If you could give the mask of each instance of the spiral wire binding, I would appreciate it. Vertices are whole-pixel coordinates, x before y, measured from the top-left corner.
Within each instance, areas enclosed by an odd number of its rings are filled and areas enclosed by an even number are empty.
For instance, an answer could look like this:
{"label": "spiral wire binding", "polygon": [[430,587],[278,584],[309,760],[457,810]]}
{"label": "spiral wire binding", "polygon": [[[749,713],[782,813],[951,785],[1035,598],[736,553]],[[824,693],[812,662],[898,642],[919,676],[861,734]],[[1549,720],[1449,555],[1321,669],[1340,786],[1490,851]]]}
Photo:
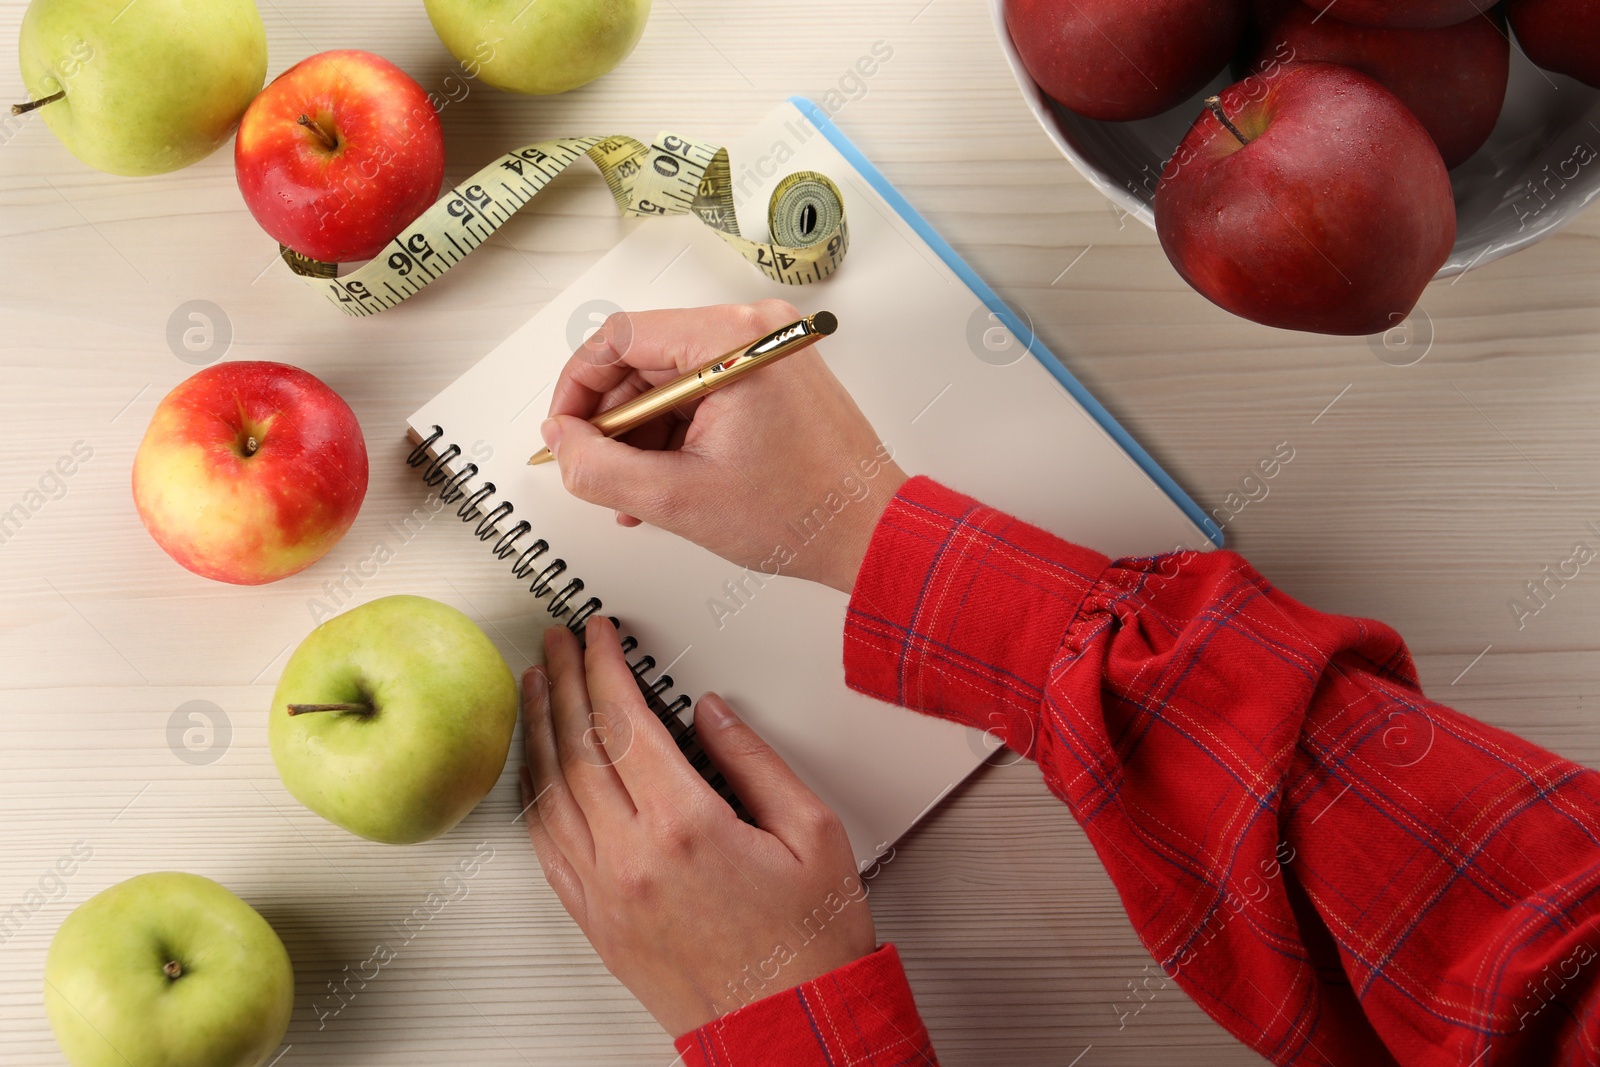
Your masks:
{"label": "spiral wire binding", "polygon": [[[564,558],[542,559],[551,549],[548,541],[539,537],[518,550],[519,539],[533,531],[527,520],[517,520],[490,548],[501,561],[517,553],[510,570],[519,581],[534,575],[528,589],[537,598],[551,597],[544,607],[555,620],[570,615],[563,624],[583,642],[586,619],[604,609],[601,600],[592,595],[573,605],[586,586],[581,578],[569,577],[558,590],[555,585],[568,568]],[[452,473],[448,465],[463,453],[453,442],[430,458],[429,451],[443,437],[444,429],[435,423],[430,434],[412,449],[406,461],[412,469],[428,464],[421,474],[425,485],[437,488],[440,501],[447,506],[461,502],[455,514],[465,524],[475,523],[474,533],[479,541],[487,541],[499,532],[498,525],[513,516],[514,506],[504,499],[488,508],[490,498],[497,492],[494,483],[485,480],[469,493],[468,482],[479,473],[479,466],[468,461]],[[675,682],[665,673],[649,682],[644,675],[656,666],[653,656],[645,655],[628,665],[648,706],[668,730],[681,753],[744,822],[754,821],[722,774],[712,764],[698,742],[693,724],[685,724],[679,715],[693,703],[685,693],[666,700]],[[620,639],[625,658],[638,649],[637,639],[628,634]],[[621,626],[616,617],[610,617],[614,625]]]}

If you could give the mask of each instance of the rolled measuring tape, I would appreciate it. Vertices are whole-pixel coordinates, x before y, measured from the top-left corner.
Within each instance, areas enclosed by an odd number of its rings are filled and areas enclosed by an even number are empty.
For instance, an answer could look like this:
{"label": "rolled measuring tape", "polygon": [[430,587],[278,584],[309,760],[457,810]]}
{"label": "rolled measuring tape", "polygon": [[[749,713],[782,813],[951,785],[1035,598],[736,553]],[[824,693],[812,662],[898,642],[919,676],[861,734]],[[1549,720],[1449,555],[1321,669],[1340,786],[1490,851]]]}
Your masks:
{"label": "rolled measuring tape", "polygon": [[456,265],[577,159],[587,157],[599,168],[624,217],[695,214],[741,256],[771,278],[785,284],[805,284],[826,278],[840,265],[848,246],[847,224],[838,188],[824,175],[803,170],[784,177],[768,202],[769,242],[756,242],[741,236],[735,215],[730,165],[726,148],[665,133],[649,146],[627,136],[564,138],[541,142],[508,152],[450,191],[402,231],[377,256],[342,278],[337,276],[339,264],[316,261],[280,244],[281,256],[293,270],[349,316],[368,316],[395,306]]}

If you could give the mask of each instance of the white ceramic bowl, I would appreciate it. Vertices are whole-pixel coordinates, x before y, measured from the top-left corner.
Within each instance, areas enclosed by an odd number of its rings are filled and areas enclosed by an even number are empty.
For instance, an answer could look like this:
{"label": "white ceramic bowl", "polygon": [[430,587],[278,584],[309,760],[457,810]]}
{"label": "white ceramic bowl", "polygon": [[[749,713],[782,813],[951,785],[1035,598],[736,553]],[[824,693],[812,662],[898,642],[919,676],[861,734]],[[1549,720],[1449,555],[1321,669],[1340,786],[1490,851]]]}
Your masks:
{"label": "white ceramic bowl", "polygon": [[[1600,193],[1600,92],[1575,80],[1537,68],[1514,45],[1506,100],[1498,122],[1484,148],[1450,173],[1457,203],[1457,241],[1438,277],[1450,276],[1532,244],[1563,226]],[[1079,116],[1048,98],[1029,77],[1004,23],[1004,0],[989,0],[999,41],[1027,103],[1050,139],[1077,169],[1120,208],[1153,228],[1152,202],[1157,175],[1203,108],[1203,99],[1232,83],[1225,70],[1193,99],[1158,116],[1131,122],[1105,122]]]}

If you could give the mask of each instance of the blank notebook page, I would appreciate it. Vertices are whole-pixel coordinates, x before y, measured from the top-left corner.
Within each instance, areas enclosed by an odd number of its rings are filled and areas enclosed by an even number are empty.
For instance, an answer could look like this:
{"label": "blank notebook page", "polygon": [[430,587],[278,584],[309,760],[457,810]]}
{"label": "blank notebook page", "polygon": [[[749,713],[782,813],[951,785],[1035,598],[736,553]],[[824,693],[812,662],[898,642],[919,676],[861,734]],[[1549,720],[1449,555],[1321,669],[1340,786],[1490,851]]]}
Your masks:
{"label": "blank notebook page", "polygon": [[[850,249],[835,275],[820,283],[789,287],[763,277],[693,216],[643,220],[595,266],[408,421],[421,437],[442,426],[440,445],[458,442],[481,470],[468,489],[490,480],[516,511],[500,530],[523,518],[551,550],[586,587],[574,604],[595,595],[656,662],[685,694],[718,690],[843,818],[859,861],[866,861],[900,836],[993,749],[982,734],[869,699],[846,688],[842,665],[842,628],[848,597],[829,588],[749,571],[652,527],[619,528],[611,511],[570,498],[554,465],[529,467],[554,380],[572,351],[572,323],[599,325],[582,305],[601,300],[631,310],[786,298],[806,313],[826,308],[839,318],[838,332],[816,346],[908,473],[922,473],[1068,539],[1115,556],[1209,547],[1192,504],[1173,497],[1116,440],[1041,360],[1023,352],[971,288],[873,183],[882,179],[852,165],[847,142],[819,115],[820,133],[804,102],[785,102],[730,151],[744,232],[762,238],[767,195],[779,179],[796,170],[821,171],[840,188],[849,222]],[[487,551],[471,538],[462,534],[463,551]]]}

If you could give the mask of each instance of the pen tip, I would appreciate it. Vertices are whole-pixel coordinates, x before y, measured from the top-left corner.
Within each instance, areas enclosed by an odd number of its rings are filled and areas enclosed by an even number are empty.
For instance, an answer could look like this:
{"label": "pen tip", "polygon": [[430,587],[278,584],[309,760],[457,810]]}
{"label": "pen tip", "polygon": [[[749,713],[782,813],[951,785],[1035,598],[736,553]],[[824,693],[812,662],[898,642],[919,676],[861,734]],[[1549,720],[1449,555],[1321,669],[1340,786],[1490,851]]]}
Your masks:
{"label": "pen tip", "polygon": [[829,311],[819,311],[810,316],[814,331],[825,336],[832,334],[837,329],[837,318]]}

